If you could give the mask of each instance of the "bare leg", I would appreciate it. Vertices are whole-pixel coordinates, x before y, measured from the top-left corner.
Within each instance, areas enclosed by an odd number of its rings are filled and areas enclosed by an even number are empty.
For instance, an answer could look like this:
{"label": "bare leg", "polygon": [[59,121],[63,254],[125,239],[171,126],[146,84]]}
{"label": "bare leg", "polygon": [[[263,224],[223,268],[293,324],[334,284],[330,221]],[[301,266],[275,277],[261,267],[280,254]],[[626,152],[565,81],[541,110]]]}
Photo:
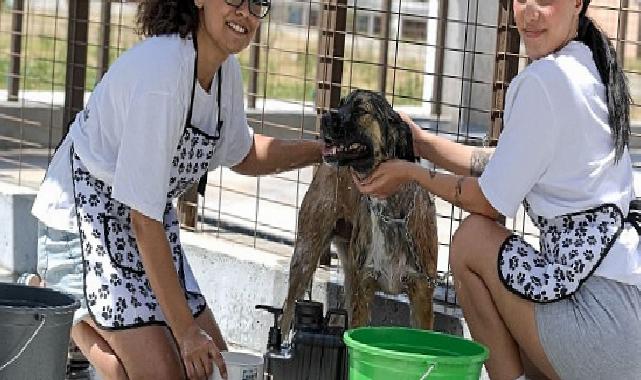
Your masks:
{"label": "bare leg", "polygon": [[[126,380],[128,378],[122,363],[110,345],[103,338],[99,333],[118,334],[122,335],[121,332],[105,332],[94,328],[93,322],[81,322],[72,328],[72,337],[81,350],[96,369],[102,378],[107,379]],[[216,345],[222,352],[228,349],[211,310],[208,307],[203,313],[196,318],[196,321],[201,328],[210,335]],[[149,326],[158,329],[166,329],[163,327]],[[170,343],[175,348],[175,344],[172,338]]]}
{"label": "bare leg", "polygon": [[92,322],[88,322],[110,347],[120,360],[126,372],[131,380],[178,380],[185,379],[184,370],[180,356],[172,335],[168,328],[164,326],[147,326],[117,331],[100,330]]}
{"label": "bare leg", "polygon": [[87,323],[83,321],[73,326],[71,332],[71,336],[74,342],[80,349],[97,371],[101,378],[112,380],[128,380],[128,377],[119,359],[107,342],[103,339],[95,329]]}
{"label": "bare leg", "polygon": [[532,362],[522,350],[520,353],[524,368],[524,371],[528,380],[549,380],[549,378],[542,373]]}
{"label": "bare leg", "polygon": [[474,339],[486,345],[490,350],[490,356],[485,365],[492,379],[514,380],[524,372],[521,362],[518,345],[510,333],[495,305],[488,290],[480,277],[468,271],[457,269],[452,265],[455,275],[455,283],[458,301],[463,310],[465,318]]}
{"label": "bare leg", "polygon": [[458,298],[474,338],[490,348],[490,357],[485,365],[492,379],[505,380],[513,380],[523,374],[524,369],[520,351],[523,350],[532,363],[548,377],[552,379],[559,379],[549,362],[538,338],[538,332],[534,315],[534,304],[510,293],[499,280],[497,269],[497,263],[500,246],[511,232],[488,218],[477,215],[470,215],[461,225],[454,236],[451,248],[451,267],[454,272]]}
{"label": "bare leg", "polygon": [[[73,343],[80,349],[82,353],[97,371],[101,378],[112,380],[129,380],[122,364],[107,342],[100,336],[96,330],[85,321],[81,321],[72,327],[71,332],[71,338]],[[32,277],[27,285],[34,286],[45,287],[46,285],[38,274]]]}

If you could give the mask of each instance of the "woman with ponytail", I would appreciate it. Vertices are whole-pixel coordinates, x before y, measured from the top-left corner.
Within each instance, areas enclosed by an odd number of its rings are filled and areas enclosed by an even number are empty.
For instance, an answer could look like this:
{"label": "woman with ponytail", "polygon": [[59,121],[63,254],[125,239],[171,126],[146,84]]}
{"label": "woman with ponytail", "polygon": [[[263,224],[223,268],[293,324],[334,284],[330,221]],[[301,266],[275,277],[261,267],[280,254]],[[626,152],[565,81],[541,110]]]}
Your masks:
{"label": "woman with ponytail", "polygon": [[[473,337],[490,348],[490,355],[486,365],[491,378],[504,380],[525,379],[526,368],[551,379],[574,380],[621,379],[632,380],[641,378],[641,261],[635,209],[631,159],[628,151],[630,95],[625,76],[614,49],[608,38],[587,14],[590,0],[513,0],[516,25],[532,63],[510,83],[505,107],[504,128],[496,149],[464,146],[413,127],[415,152],[453,174],[426,170],[416,164],[398,161],[385,162],[367,180],[354,179],[361,191],[379,197],[386,197],[407,181],[416,181],[430,191],[470,213],[461,223],[452,240],[450,258],[458,298]],[[514,219],[522,204],[540,236],[537,247],[497,222],[503,215]]]}
{"label": "woman with ponytail", "polygon": [[72,331],[73,339],[104,379],[208,379],[216,368],[226,378],[225,366],[220,352],[227,347],[212,313],[199,289],[180,242],[180,232],[174,200],[211,170],[224,165],[242,174],[259,175],[293,169],[321,161],[322,144],[310,141],[285,141],[253,133],[246,120],[240,65],[234,55],[249,46],[261,20],[270,10],[270,0],[145,0],[140,3],[138,17],[139,29],[146,38],[117,59],[94,90],[85,109],[74,118],[68,135],[55,153],[32,210],[45,227],[41,241],[39,275],[42,284],[75,294],[83,305],[76,315]]}

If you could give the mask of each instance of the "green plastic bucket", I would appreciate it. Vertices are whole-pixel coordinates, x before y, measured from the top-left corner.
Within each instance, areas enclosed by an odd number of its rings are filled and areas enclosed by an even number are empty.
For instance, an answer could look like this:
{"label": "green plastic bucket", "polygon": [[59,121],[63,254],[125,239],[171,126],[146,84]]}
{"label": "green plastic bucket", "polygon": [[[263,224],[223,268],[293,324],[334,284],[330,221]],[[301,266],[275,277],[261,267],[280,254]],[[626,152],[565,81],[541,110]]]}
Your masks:
{"label": "green plastic bucket", "polygon": [[481,374],[482,366],[488,355],[488,350],[483,346],[475,342],[454,336],[423,330],[393,327],[367,327],[347,331],[344,336],[344,340],[348,348],[349,358],[349,380],[431,380],[435,379],[444,380],[478,380]]}

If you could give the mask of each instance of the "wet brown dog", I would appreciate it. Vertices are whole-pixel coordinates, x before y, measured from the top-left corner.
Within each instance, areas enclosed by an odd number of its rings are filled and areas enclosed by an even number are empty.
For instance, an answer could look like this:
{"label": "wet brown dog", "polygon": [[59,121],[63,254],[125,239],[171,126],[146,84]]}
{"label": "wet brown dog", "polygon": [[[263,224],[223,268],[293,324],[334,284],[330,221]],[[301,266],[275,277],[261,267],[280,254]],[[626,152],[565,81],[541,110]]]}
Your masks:
{"label": "wet brown dog", "polygon": [[290,266],[289,289],[281,325],[286,335],[289,330],[295,301],[302,297],[312,278],[321,254],[327,251],[332,240],[337,248],[344,270],[345,305],[350,317],[350,327],[366,325],[369,319],[369,305],[378,289],[390,294],[407,293],[411,304],[411,319],[414,327],[431,329],[433,324],[432,299],[435,283],[437,263],[437,239],[434,197],[415,183],[407,184],[396,194],[385,200],[377,200],[360,194],[353,184],[350,168],[360,177],[365,178],[382,162],[396,158],[414,161],[412,137],[408,126],[381,95],[369,91],[357,90],[341,102],[338,111],[326,114],[322,119],[321,134],[326,144],[324,157],[327,164],[319,168],[302,203],[298,221],[299,232]]}

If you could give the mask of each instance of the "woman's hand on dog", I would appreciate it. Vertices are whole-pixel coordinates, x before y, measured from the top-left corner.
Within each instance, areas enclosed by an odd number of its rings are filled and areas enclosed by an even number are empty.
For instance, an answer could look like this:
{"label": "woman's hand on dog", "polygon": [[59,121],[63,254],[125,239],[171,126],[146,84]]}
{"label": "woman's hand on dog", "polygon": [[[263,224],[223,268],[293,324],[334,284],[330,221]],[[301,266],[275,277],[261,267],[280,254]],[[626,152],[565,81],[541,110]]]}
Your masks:
{"label": "woman's hand on dog", "polygon": [[417,164],[402,160],[391,160],[380,164],[372,174],[368,178],[361,179],[352,171],[352,175],[354,182],[360,192],[377,198],[384,199],[392,195],[398,191],[401,186],[413,180],[413,175],[415,168],[420,168]]}
{"label": "woman's hand on dog", "polygon": [[421,141],[421,137],[424,132],[408,115],[403,112],[397,112],[403,121],[409,125],[412,134],[413,146],[413,150],[415,155],[421,156],[421,147],[419,141]]}

